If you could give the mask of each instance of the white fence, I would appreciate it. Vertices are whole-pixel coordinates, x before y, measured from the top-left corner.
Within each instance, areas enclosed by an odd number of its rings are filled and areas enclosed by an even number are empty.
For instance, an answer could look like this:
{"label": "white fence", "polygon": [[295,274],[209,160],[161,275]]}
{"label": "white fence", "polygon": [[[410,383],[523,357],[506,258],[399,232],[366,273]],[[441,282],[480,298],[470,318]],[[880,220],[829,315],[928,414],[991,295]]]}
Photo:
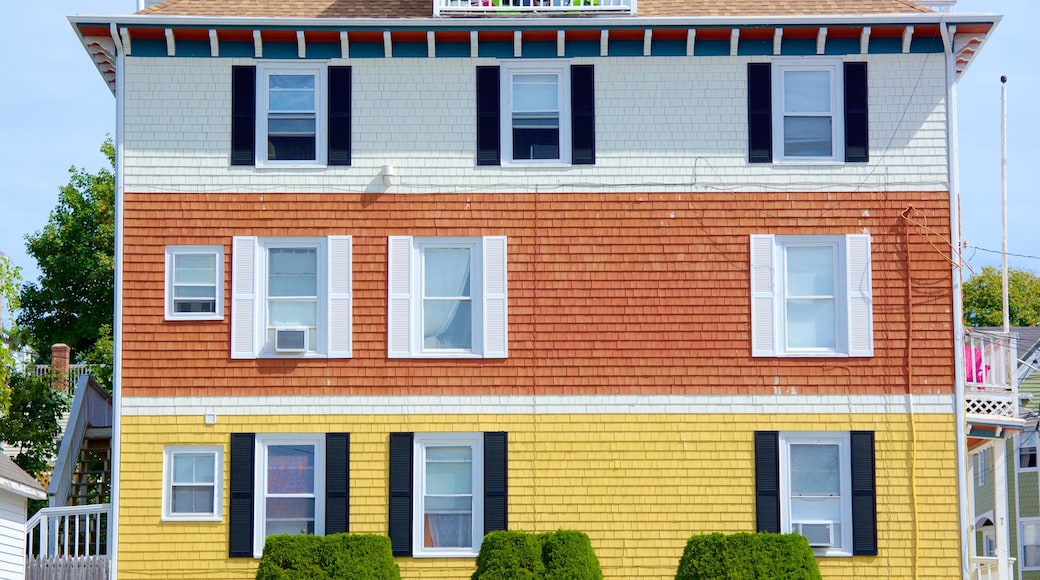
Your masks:
{"label": "white fence", "polygon": [[30,558],[74,558],[108,556],[109,523],[111,512],[111,504],[98,504],[97,505],[50,507],[42,509],[26,522],[27,551]]}

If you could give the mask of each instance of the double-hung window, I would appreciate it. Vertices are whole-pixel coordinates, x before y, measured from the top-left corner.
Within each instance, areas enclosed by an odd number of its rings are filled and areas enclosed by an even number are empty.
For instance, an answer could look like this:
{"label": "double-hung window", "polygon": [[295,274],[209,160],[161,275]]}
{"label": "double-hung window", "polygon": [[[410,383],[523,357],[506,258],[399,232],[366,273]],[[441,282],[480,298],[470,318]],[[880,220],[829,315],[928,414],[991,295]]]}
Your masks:
{"label": "double-hung window", "polygon": [[330,67],[323,63],[271,61],[252,66],[235,66],[232,72],[232,114],[231,165],[255,165],[259,167],[300,167],[350,164],[351,100],[351,82],[350,67]]}
{"label": "double-hung window", "polygon": [[1019,470],[1037,470],[1038,466],[1037,457],[1037,447],[1038,433],[1033,431],[1016,436],[1015,441],[1018,447]]}
{"label": "double-hung window", "polygon": [[507,529],[507,434],[503,432],[484,433],[390,433],[390,479],[389,534],[395,555],[422,557],[472,557],[477,555],[483,536],[489,531]]}
{"label": "double-hung window", "polygon": [[595,126],[594,73],[592,65],[570,65],[564,62],[547,60],[509,62],[496,67],[477,67],[477,165],[551,166],[589,164],[595,164]]}
{"label": "double-hung window", "polygon": [[222,447],[187,446],[185,447],[166,447],[164,455],[164,477],[163,520],[204,521],[212,521],[221,519],[222,459]]}
{"label": "double-hung window", "polygon": [[166,310],[165,319],[170,320],[219,320],[223,318],[223,246],[167,246],[166,251]]}
{"label": "double-hung window", "polygon": [[1023,518],[1021,521],[1021,545],[1022,565],[1024,569],[1040,569],[1040,518],[1035,517],[1031,518]]}
{"label": "double-hung window", "polygon": [[867,162],[869,156],[867,72],[865,62],[844,62],[835,58],[801,57],[776,59],[770,63],[752,63],[748,65],[748,113],[749,159],[751,163],[766,162],[797,163]]}
{"label": "double-hung window", "polygon": [[324,238],[259,238],[247,237],[234,237],[232,271],[232,358],[327,356],[331,358],[351,356],[351,238],[347,236],[331,236]]}
{"label": "double-hung window", "polygon": [[874,432],[855,431],[845,432],[755,432],[757,530],[765,532],[797,533],[806,537],[817,555],[834,556],[877,553],[876,494],[874,446]]}
{"label": "double-hung window", "polygon": [[873,351],[872,330],[872,297],[869,235],[860,234],[841,236],[787,236],[751,235],[752,356],[871,356]]}
{"label": "double-hung window", "polygon": [[316,435],[258,435],[256,441],[256,459],[257,471],[254,520],[258,527],[254,540],[254,552],[262,552],[264,540],[268,536],[276,534],[324,534],[324,445],[324,437]]}
{"label": "double-hung window", "polygon": [[389,357],[471,357],[502,358],[506,356],[506,237],[430,238],[395,236],[389,239]]}

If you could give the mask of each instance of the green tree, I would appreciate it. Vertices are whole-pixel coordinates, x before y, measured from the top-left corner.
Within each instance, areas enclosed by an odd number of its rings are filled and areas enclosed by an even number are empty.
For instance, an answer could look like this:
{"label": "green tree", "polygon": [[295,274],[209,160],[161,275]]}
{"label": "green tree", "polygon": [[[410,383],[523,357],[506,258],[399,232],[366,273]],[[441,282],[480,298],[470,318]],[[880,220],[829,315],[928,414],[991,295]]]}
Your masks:
{"label": "green tree", "polygon": [[9,258],[4,254],[0,253],[0,414],[6,412],[10,396],[9,380],[16,367],[16,362],[11,350],[16,347],[16,342],[17,329],[5,327],[4,317],[6,313],[15,311],[19,306],[18,285],[21,280],[19,267],[12,265]]}
{"label": "green tree", "polygon": [[49,463],[55,456],[61,431],[59,420],[68,408],[67,394],[54,387],[56,381],[67,381],[67,377],[58,377],[48,374],[37,376],[30,373],[15,372],[10,375],[10,404],[7,412],[0,421],[0,441],[4,441],[7,449],[18,451],[12,460],[34,478],[50,469]]}
{"label": "green tree", "polygon": [[[972,327],[999,326],[1003,325],[1002,302],[1002,278],[1000,269],[993,267],[985,267],[981,272],[971,277],[963,286],[963,307],[965,324]],[[1035,326],[1040,324],[1040,277],[1030,271],[1011,268],[1009,272],[1009,316],[1011,326]]]}
{"label": "green tree", "polygon": [[58,203],[51,213],[47,224],[42,230],[26,237],[27,252],[35,258],[41,271],[38,283],[29,282],[22,286],[20,295],[21,309],[17,319],[35,353],[49,353],[51,344],[62,343],[69,345],[75,354],[81,355],[91,350],[99,339],[102,328],[113,324],[114,300],[114,243],[115,239],[114,182],[115,151],[110,138],[100,148],[111,164],[94,174],[71,166],[69,183],[61,188]]}

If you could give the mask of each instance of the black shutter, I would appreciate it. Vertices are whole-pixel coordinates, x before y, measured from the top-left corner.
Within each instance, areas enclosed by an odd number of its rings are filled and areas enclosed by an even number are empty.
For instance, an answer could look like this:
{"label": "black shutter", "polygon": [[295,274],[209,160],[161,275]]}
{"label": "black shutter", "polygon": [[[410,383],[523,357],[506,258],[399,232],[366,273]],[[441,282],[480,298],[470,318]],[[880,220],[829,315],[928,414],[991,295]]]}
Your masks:
{"label": "black shutter", "polygon": [[231,165],[255,165],[255,160],[256,92],[256,71],[254,66],[233,66],[232,71],[232,82],[231,93],[232,97],[231,144]]}
{"label": "black shutter", "polygon": [[413,510],[412,501],[413,433],[390,433],[389,486],[389,535],[394,556],[410,556],[412,552],[412,520]]}
{"label": "black shutter", "polygon": [[844,66],[844,79],[845,143],[845,162],[867,162],[869,158],[867,71],[867,62],[846,62]]}
{"label": "black shutter", "polygon": [[508,509],[507,494],[508,487],[507,476],[508,465],[507,448],[507,432],[489,432],[484,434],[484,534],[491,531],[508,529],[507,513]]}
{"label": "black shutter", "polygon": [[500,82],[499,67],[491,66],[479,66],[477,70],[476,86],[477,130],[477,165],[500,165]]}
{"label": "black shutter", "polygon": [[755,455],[756,522],[756,532],[780,533],[779,463],[779,433],[775,431],[759,431],[754,433]]}
{"label": "black shutter", "polygon": [[595,116],[594,93],[594,67],[590,65],[571,65],[572,164],[577,165],[595,163]]}
{"label": "black shutter", "polygon": [[349,532],[349,476],[350,437],[349,433],[327,433],[325,449],[326,457],[326,470],[325,535]]}
{"label": "black shutter", "polygon": [[255,438],[254,433],[232,433],[230,443],[230,491],[228,519],[229,523],[229,557],[253,557],[253,500],[254,478]]}
{"label": "black shutter", "polygon": [[328,165],[351,165],[351,110],[352,106],[351,67],[333,66],[328,68]]}
{"label": "black shutter", "polygon": [[877,534],[875,465],[874,431],[851,431],[850,436],[851,454],[852,490],[853,548],[853,555],[878,555]]}
{"label": "black shutter", "polygon": [[772,113],[771,90],[771,63],[748,63],[748,130],[749,162],[754,163],[772,163]]}

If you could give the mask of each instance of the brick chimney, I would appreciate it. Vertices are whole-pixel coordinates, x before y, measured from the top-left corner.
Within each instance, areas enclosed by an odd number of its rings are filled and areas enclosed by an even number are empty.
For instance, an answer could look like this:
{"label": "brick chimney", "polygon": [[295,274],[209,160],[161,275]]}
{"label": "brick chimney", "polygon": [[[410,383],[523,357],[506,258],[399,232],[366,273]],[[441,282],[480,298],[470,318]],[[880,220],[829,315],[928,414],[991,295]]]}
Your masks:
{"label": "brick chimney", "polygon": [[64,391],[68,390],[69,380],[70,355],[71,351],[70,346],[59,343],[51,346],[51,369],[54,380],[54,388],[59,391]]}

